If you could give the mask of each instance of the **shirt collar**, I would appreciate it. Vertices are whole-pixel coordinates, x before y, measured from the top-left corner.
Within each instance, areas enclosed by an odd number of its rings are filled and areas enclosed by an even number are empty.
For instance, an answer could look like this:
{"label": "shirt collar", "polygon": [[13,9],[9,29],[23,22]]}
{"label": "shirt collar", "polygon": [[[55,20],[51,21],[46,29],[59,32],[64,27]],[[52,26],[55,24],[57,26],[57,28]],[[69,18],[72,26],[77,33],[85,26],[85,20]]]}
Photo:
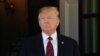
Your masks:
{"label": "shirt collar", "polygon": [[48,37],[52,37],[53,40],[57,40],[57,32],[56,31],[50,36],[49,36],[43,32],[42,33],[43,41],[46,41]]}

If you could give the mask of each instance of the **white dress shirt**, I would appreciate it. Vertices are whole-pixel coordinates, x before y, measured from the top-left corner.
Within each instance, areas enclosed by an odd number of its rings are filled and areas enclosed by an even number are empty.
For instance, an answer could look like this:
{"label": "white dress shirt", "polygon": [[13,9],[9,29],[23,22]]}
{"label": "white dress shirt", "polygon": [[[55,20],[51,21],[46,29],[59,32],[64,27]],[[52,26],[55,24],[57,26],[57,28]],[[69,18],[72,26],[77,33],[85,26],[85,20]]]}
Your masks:
{"label": "white dress shirt", "polygon": [[57,40],[57,32],[56,31],[50,36],[49,36],[43,32],[42,33],[43,41],[45,53],[46,55],[46,49],[48,41],[48,37],[52,37],[51,43],[52,43],[54,51],[54,56],[57,56],[58,47],[56,46],[58,45]]}

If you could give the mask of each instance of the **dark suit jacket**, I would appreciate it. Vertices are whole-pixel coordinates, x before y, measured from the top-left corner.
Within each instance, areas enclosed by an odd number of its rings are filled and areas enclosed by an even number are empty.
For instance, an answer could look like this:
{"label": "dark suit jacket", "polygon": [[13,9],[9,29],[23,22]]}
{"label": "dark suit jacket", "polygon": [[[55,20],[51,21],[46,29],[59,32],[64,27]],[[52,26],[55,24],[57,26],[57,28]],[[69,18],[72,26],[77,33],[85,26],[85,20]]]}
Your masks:
{"label": "dark suit jacket", "polygon": [[[44,48],[43,45],[44,47],[43,43],[42,34],[39,34],[39,35],[31,37],[32,38],[26,38],[28,39],[24,41],[21,48],[20,47],[19,56],[45,56]],[[59,35],[57,36],[58,40],[58,56],[80,56],[79,51],[78,45],[77,45],[76,41],[68,37],[61,35]]]}

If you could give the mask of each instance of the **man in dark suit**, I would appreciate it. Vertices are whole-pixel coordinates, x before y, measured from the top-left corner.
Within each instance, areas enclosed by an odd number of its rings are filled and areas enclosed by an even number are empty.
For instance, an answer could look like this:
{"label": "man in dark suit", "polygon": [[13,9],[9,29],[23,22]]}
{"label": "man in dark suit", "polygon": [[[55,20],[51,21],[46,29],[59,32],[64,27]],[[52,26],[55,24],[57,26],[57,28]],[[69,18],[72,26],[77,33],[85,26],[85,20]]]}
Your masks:
{"label": "man in dark suit", "polygon": [[56,29],[59,24],[60,20],[59,17],[59,13],[56,7],[48,6],[50,7],[44,7],[39,10],[39,14],[38,19],[39,25],[42,31],[41,34],[39,34],[35,36],[33,36],[24,41],[23,42],[22,47],[20,49],[19,56],[80,56],[79,49],[77,44],[76,41],[68,37],[58,34],[57,33]]}

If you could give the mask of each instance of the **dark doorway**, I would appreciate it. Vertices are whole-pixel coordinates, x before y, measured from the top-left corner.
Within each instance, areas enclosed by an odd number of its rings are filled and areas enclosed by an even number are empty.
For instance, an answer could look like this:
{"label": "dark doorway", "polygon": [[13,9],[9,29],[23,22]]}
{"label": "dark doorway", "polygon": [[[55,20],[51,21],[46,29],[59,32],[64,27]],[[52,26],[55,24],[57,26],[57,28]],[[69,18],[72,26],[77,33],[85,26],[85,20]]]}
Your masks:
{"label": "dark doorway", "polygon": [[[8,14],[10,15],[6,15],[5,2],[3,1],[1,2],[0,0],[0,33],[1,33],[0,35],[1,39],[0,37],[1,41],[1,52],[2,52],[1,56],[3,55],[4,56],[16,56],[18,50],[20,46],[21,41],[20,43],[20,41],[24,39],[26,37],[37,34],[37,33],[41,33],[39,32],[41,31],[39,27],[37,18],[38,16],[38,9],[44,6],[57,6],[55,7],[59,8],[59,0],[22,0],[16,1],[18,0],[9,1],[15,5],[15,7],[14,9],[16,10],[14,12],[16,13],[12,15]],[[58,29],[57,31],[59,31],[59,26]]]}

